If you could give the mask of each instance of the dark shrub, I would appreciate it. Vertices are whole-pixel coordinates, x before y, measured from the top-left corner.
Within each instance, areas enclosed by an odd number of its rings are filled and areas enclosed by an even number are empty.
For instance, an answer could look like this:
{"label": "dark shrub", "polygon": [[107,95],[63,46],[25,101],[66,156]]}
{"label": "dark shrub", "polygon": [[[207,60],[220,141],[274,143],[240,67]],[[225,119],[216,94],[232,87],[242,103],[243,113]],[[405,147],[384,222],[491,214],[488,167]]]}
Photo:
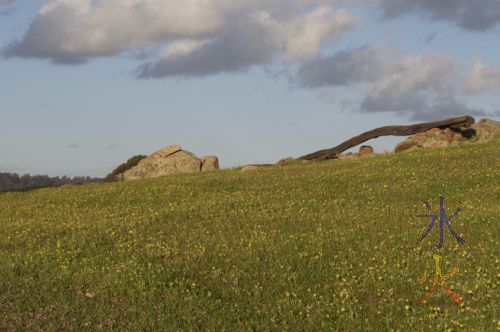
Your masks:
{"label": "dark shrub", "polygon": [[111,182],[116,181],[116,176],[130,169],[135,166],[143,159],[147,157],[148,156],[142,155],[136,155],[127,160],[127,162],[120,165],[104,178],[105,183],[106,182]]}

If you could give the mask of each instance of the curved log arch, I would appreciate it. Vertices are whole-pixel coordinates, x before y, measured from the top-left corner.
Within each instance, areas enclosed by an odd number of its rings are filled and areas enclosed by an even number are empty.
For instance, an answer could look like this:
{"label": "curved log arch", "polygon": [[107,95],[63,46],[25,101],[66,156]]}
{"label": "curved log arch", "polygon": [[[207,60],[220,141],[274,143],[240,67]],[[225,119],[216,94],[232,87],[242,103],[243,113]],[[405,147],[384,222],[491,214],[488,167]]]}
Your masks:
{"label": "curved log arch", "polygon": [[450,118],[438,121],[428,122],[405,126],[387,126],[374,129],[363,133],[348,140],[333,148],[321,150],[298,158],[301,160],[324,160],[337,158],[340,154],[348,149],[371,139],[383,136],[407,136],[426,131],[433,128],[441,128],[439,129],[452,128],[469,127],[476,122],[472,116],[465,116]]}

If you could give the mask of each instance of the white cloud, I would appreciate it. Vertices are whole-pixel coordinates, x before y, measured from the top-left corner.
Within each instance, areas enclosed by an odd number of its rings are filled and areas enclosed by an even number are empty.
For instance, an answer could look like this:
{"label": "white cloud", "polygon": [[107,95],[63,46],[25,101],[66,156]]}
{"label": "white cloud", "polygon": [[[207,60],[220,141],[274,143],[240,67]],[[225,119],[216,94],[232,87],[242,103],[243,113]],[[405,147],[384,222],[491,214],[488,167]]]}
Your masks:
{"label": "white cloud", "polygon": [[240,1],[220,0],[103,0],[98,2],[90,0],[49,0],[41,8],[24,37],[19,41],[12,44],[7,50],[7,54],[14,56],[47,58],[57,61],[69,61],[102,56],[114,55],[131,48],[145,48],[154,47],[176,39],[195,39],[212,37],[227,25],[228,19],[240,11],[249,10],[255,7],[259,8],[269,0],[244,0]]}
{"label": "white cloud", "polygon": [[[486,65],[479,61],[464,81],[460,76],[461,66],[448,57],[436,54],[412,55],[400,57],[393,51],[365,46],[338,52],[329,56],[321,53],[358,23],[360,19],[351,13],[337,8],[339,4],[374,4],[383,10],[385,19],[410,13],[423,15],[433,20],[443,20],[455,23],[468,30],[485,30],[495,27],[500,21],[499,0],[485,0],[480,7],[473,5],[474,1],[460,0],[237,0],[47,0],[23,37],[5,47],[4,56],[47,59],[59,63],[80,63],[94,58],[117,55],[123,52],[132,51],[145,56],[135,72],[140,78],[201,77],[220,73],[244,71],[253,66],[280,62],[287,65],[298,64],[297,84],[303,87],[314,88],[329,86],[346,86],[357,83],[366,83],[368,89],[362,97],[361,110],[368,112],[395,112],[408,114],[415,118],[430,118],[438,114],[449,114],[468,111],[472,114],[481,114],[480,110],[468,108],[461,100],[459,92],[474,94],[490,91],[500,91],[500,67]],[[0,9],[13,1],[0,0]]]}
{"label": "white cloud", "polygon": [[[281,54],[285,63],[304,60],[318,55],[322,45],[328,42],[332,42],[357,22],[357,18],[342,10],[334,11],[328,7],[322,6],[312,11],[301,15],[295,14],[292,19],[286,20],[278,15],[273,15],[272,11],[260,11],[244,17],[240,17],[230,24],[230,29],[224,29],[215,38],[201,42],[188,42],[188,51],[181,56],[172,57],[169,50],[179,48],[176,43],[167,47],[166,56],[156,61],[144,64],[138,68],[137,75],[142,78],[158,78],[171,76],[192,77],[201,77],[216,74],[222,72],[235,72],[245,70],[254,65],[261,65],[273,62],[277,56]],[[181,48],[185,49],[187,45],[182,44]]]}
{"label": "white cloud", "polygon": [[187,56],[200,49],[207,43],[211,41],[207,40],[200,40],[180,39],[182,40],[177,40],[169,44],[165,50],[165,58],[177,58]]}
{"label": "white cloud", "polygon": [[434,120],[446,117],[464,115],[483,116],[488,115],[484,110],[470,107],[460,98],[458,84],[460,80],[460,72],[461,66],[453,60],[442,55],[430,53],[422,55],[409,55],[391,65],[381,78],[372,85],[364,99],[361,106],[362,110],[366,112],[394,112],[402,115],[406,115],[415,120]]}
{"label": "white cloud", "polygon": [[485,65],[481,59],[475,62],[471,71],[464,81],[463,86],[463,90],[465,93],[476,94],[490,92],[500,92],[500,66],[489,65]]}
{"label": "white cloud", "polygon": [[[253,64],[261,64],[264,57],[268,62],[276,55],[281,54],[284,62],[289,62],[306,59],[317,55],[324,44],[335,40],[356,24],[358,18],[343,10],[334,11],[330,6],[318,5],[316,1],[295,0],[284,3],[268,0],[102,0],[98,2],[91,0],[48,0],[41,8],[23,38],[8,45],[3,54],[8,57],[21,57],[49,59],[57,63],[80,63],[92,58],[115,55],[130,50],[137,50],[146,53],[164,48],[164,56],[155,63],[146,63],[141,69],[149,68],[150,77],[161,77],[158,73],[152,74],[151,69],[162,67],[162,72],[189,76],[195,72],[184,73],[176,69],[166,70],[166,66],[175,58],[177,66],[183,61],[193,63],[196,54],[207,52],[211,55],[218,52],[221,58],[228,58],[224,53],[230,48],[243,58],[241,67],[234,62],[226,68],[221,64],[208,63],[209,69],[201,72],[227,71],[238,70]],[[246,53],[239,52],[236,47],[243,47]],[[244,47],[244,42],[257,48]],[[243,27],[243,23],[251,26]]]}
{"label": "white cloud", "polygon": [[329,41],[333,42],[347,30],[353,27],[358,22],[358,18],[344,10],[333,11],[331,7],[327,6],[321,6],[310,13],[285,20],[276,19],[270,12],[261,12],[256,15],[257,20],[265,27],[272,39],[273,45],[280,45],[284,50],[284,58],[285,62],[289,62],[311,58],[318,55],[321,47],[325,41]]}
{"label": "white cloud", "polygon": [[431,120],[450,116],[467,114],[480,116],[488,114],[482,110],[468,107],[459,94],[459,83],[462,79],[461,74],[462,66],[446,56],[432,53],[399,57],[396,52],[386,49],[377,49],[367,46],[338,52],[331,56],[325,56],[314,59],[303,64],[298,71],[297,81],[300,86],[309,88],[350,86],[356,83],[365,83],[370,84],[366,93],[361,92],[360,98],[362,99],[359,109],[364,112],[392,112],[409,117],[415,120]]}
{"label": "white cloud", "polygon": [[410,55],[392,64],[380,79],[374,83],[365,99],[363,103],[363,108],[370,111],[402,111],[422,108],[427,96],[448,94],[453,90],[450,85],[451,79],[458,65],[452,60],[439,54],[427,54],[417,56]]}
{"label": "white cloud", "polygon": [[166,55],[158,60],[149,62],[142,65],[136,70],[136,75],[141,78],[186,77],[203,77],[224,72],[236,72],[245,70],[254,65],[266,64],[272,62],[275,50],[262,26],[254,24],[252,18],[247,18],[231,24],[231,29],[226,29],[218,37],[187,48],[189,52],[186,52],[182,55],[173,56],[167,51],[171,46],[167,47]]}

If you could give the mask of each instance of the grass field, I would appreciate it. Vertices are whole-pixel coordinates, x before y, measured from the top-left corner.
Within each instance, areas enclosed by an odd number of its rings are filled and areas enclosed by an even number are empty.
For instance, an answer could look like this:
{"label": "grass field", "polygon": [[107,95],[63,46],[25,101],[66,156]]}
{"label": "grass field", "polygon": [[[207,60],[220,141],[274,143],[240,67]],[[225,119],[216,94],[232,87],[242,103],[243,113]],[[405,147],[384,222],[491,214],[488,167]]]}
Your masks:
{"label": "grass field", "polygon": [[[499,287],[500,277],[500,139],[490,143],[375,157],[361,160],[340,160],[317,163],[302,163],[247,172],[229,170],[125,183],[72,186],[28,192],[0,194],[0,330],[181,330],[244,331],[248,330],[431,331],[495,331],[500,329]],[[432,246],[439,242],[439,221],[427,238],[417,245],[430,222],[430,218],[417,218],[416,214],[439,214],[439,195],[444,196],[448,217],[460,206],[463,211],[451,221],[452,227],[466,242],[461,246],[445,226],[443,249]],[[440,255],[442,272],[446,275],[456,266],[460,271],[446,282],[456,294],[466,298],[463,304],[457,305],[440,284],[425,303],[415,304],[433,285],[436,253]],[[428,201],[433,207],[429,212],[421,200]],[[427,283],[418,284],[427,270]]]}

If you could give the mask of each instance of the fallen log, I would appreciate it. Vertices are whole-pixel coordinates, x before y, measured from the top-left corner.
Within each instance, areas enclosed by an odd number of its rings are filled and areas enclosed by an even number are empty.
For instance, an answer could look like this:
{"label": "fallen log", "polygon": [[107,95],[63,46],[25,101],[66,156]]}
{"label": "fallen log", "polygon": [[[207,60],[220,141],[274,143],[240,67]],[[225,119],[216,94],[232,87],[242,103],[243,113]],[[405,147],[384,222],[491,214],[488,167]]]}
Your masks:
{"label": "fallen log", "polygon": [[438,121],[428,122],[405,126],[387,126],[374,129],[363,133],[348,140],[333,148],[322,150],[297,158],[301,160],[320,160],[335,159],[343,152],[368,140],[382,136],[406,136],[411,135],[429,130],[433,128],[441,128],[439,129],[452,128],[469,127],[476,122],[472,116],[462,116],[460,117],[450,118]]}

